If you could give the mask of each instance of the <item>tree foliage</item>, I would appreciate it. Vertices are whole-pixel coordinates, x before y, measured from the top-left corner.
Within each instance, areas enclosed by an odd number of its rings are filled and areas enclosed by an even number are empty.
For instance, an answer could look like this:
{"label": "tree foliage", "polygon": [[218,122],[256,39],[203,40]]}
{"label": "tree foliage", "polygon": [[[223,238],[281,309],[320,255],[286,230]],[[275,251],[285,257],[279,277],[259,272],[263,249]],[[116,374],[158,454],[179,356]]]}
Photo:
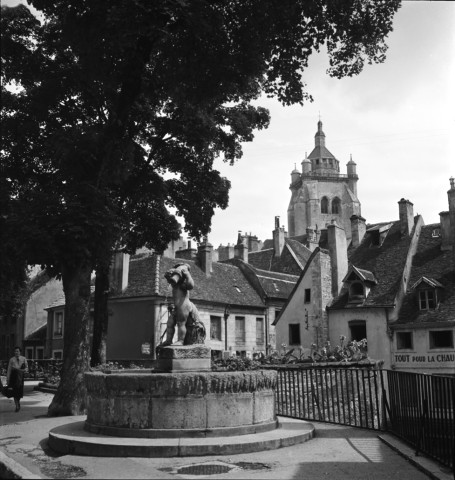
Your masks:
{"label": "tree foliage", "polygon": [[13,8],[2,7],[2,166],[8,185],[8,231],[22,242],[25,261],[45,265],[50,273],[62,276],[66,298],[64,369],[60,386],[49,413],[78,413],[83,408],[81,374],[87,367],[88,355],[85,351],[90,271],[98,265],[106,265],[114,249],[121,247],[130,252],[144,245],[160,251],[181,232],[173,212],[184,218],[187,233],[198,238],[208,233],[215,208],[227,208],[230,183],[212,167],[218,155],[231,165],[242,156],[241,143],[253,140],[254,131],[269,126],[269,112],[253,103],[264,92],[287,105],[310,100],[302,76],[310,55],[326,42],[331,63],[329,74],[338,77],[359,74],[365,62],[384,61],[385,41],[400,0],[239,0],[219,1],[197,0],[163,0],[157,3],[144,0],[92,0],[88,1],[30,0],[30,4],[41,13],[40,21],[23,5]]}

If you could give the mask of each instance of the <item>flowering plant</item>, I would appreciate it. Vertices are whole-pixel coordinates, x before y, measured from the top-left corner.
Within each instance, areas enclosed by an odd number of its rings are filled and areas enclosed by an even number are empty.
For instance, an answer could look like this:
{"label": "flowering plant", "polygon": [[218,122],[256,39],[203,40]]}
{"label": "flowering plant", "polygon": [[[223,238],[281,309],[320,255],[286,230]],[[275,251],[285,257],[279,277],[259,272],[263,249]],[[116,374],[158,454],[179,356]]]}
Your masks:
{"label": "flowering plant", "polygon": [[367,340],[363,339],[359,341],[353,340],[345,344],[346,338],[343,334],[340,337],[340,344],[333,348],[328,340],[323,348],[318,349],[315,344],[312,345],[311,356],[314,362],[332,362],[336,361],[347,362],[360,361],[368,358],[367,349]]}

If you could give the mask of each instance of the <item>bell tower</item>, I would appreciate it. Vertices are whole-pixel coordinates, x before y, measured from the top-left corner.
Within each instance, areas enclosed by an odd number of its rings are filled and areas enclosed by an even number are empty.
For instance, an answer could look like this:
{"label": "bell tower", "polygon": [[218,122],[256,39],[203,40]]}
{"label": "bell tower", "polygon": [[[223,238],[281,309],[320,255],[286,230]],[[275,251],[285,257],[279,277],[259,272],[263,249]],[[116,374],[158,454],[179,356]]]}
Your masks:
{"label": "bell tower", "polygon": [[323,130],[323,124],[320,118],[317,124],[317,131],[314,137],[314,147],[309,156],[305,155],[302,165],[302,171],[298,176],[295,168],[291,174],[291,198],[288,209],[288,229],[290,237],[305,235],[308,228],[314,229],[317,224],[322,230],[334,221],[345,230],[348,242],[351,238],[351,227],[350,216],[355,215],[361,215],[361,206],[357,196],[357,185],[358,177],[356,171],[356,164],[352,159],[352,155],[347,165],[347,174],[340,173],[340,161],[326,148],[326,136]]}

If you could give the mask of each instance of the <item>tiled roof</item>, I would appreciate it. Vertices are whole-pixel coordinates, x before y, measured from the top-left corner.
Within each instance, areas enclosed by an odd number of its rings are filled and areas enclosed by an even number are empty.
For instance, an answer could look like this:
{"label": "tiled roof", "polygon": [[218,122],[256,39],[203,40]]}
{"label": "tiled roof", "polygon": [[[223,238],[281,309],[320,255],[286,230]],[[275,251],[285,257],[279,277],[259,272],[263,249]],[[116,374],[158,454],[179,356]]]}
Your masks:
{"label": "tiled roof", "polygon": [[298,276],[262,270],[254,268],[252,268],[268,297],[287,299],[292,291],[299,278]]}
{"label": "tiled roof", "polygon": [[[369,234],[366,234],[361,244],[355,249],[351,249],[348,252],[350,264],[360,269],[365,270],[373,274],[378,283],[372,287],[366,300],[361,306],[393,305],[395,301],[395,297],[398,292],[404,269],[409,248],[414,230],[415,226],[410,235],[406,235],[402,236],[400,232],[400,221],[385,223],[393,223],[381,246],[377,246],[373,245]],[[334,309],[347,307],[348,293],[344,287],[340,294],[334,301],[330,308]]]}
{"label": "tiled roof", "polygon": [[312,151],[308,157],[308,159],[327,158],[335,158],[335,156],[324,146],[316,146]]}
{"label": "tiled roof", "polygon": [[304,245],[300,242],[294,239],[290,238],[286,239],[286,243],[290,249],[291,249],[300,265],[301,268],[303,269],[308,260],[311,255],[311,250]]}
{"label": "tiled roof", "polygon": [[409,285],[414,286],[423,276],[434,280],[444,286],[442,293],[443,299],[436,310],[420,310],[412,289],[410,288],[405,296],[398,320],[394,324],[451,321],[455,321],[455,266],[453,260],[453,255],[450,250],[441,251],[441,238],[432,236],[432,231],[440,225],[438,224],[422,226],[416,253],[413,259]]}
{"label": "tiled roof", "polygon": [[263,249],[259,251],[255,252],[249,252],[248,257],[248,263],[257,268],[264,270],[270,270],[272,263],[274,255],[274,248],[269,248],[267,249]]}
{"label": "tiled roof", "polygon": [[[269,271],[280,272],[299,276],[302,270],[305,266],[312,252],[305,245],[307,239],[307,235],[285,238],[285,247],[280,257],[275,257],[274,253],[273,242],[271,248],[255,252],[249,252],[248,259],[249,264],[256,268]],[[327,248],[327,230],[323,229],[320,234],[319,247],[325,249]],[[268,244],[268,239],[264,244]]]}
{"label": "tiled roof", "polygon": [[355,272],[362,280],[366,281],[377,284],[377,281],[373,273],[367,270],[362,269],[351,265],[345,277],[344,282],[350,276],[352,272]]}
{"label": "tiled roof", "polygon": [[130,261],[128,287],[119,295],[112,296],[113,298],[138,297],[157,295],[170,297],[172,293],[170,286],[164,277],[164,273],[178,263],[187,263],[190,267],[190,271],[195,283],[194,289],[190,291],[190,299],[194,301],[202,301],[222,303],[228,303],[232,305],[253,306],[264,306],[260,297],[246,279],[238,267],[227,263],[212,262],[212,274],[208,278],[199,267],[195,260],[186,260],[176,259],[154,255],[140,257]]}
{"label": "tiled roof", "polygon": [[57,298],[57,299],[44,309],[45,310],[46,310],[57,307],[64,306],[65,304],[65,297],[63,293]]}
{"label": "tiled roof", "polygon": [[47,329],[47,323],[43,324],[45,325],[42,325],[23,339],[26,341],[37,341],[44,340],[46,339]]}

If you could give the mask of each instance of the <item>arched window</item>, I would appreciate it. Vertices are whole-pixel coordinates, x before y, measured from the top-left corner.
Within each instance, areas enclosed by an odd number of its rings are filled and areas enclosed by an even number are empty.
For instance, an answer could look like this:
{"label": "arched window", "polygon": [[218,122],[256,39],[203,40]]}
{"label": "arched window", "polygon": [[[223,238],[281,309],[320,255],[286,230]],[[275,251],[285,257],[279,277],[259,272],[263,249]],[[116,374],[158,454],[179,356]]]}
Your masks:
{"label": "arched window", "polygon": [[341,213],[341,203],[339,198],[337,197],[335,197],[332,201],[332,212],[333,214],[337,214]]}
{"label": "arched window", "polygon": [[321,213],[323,213],[327,214],[328,212],[328,201],[327,197],[323,197],[321,200]]}

